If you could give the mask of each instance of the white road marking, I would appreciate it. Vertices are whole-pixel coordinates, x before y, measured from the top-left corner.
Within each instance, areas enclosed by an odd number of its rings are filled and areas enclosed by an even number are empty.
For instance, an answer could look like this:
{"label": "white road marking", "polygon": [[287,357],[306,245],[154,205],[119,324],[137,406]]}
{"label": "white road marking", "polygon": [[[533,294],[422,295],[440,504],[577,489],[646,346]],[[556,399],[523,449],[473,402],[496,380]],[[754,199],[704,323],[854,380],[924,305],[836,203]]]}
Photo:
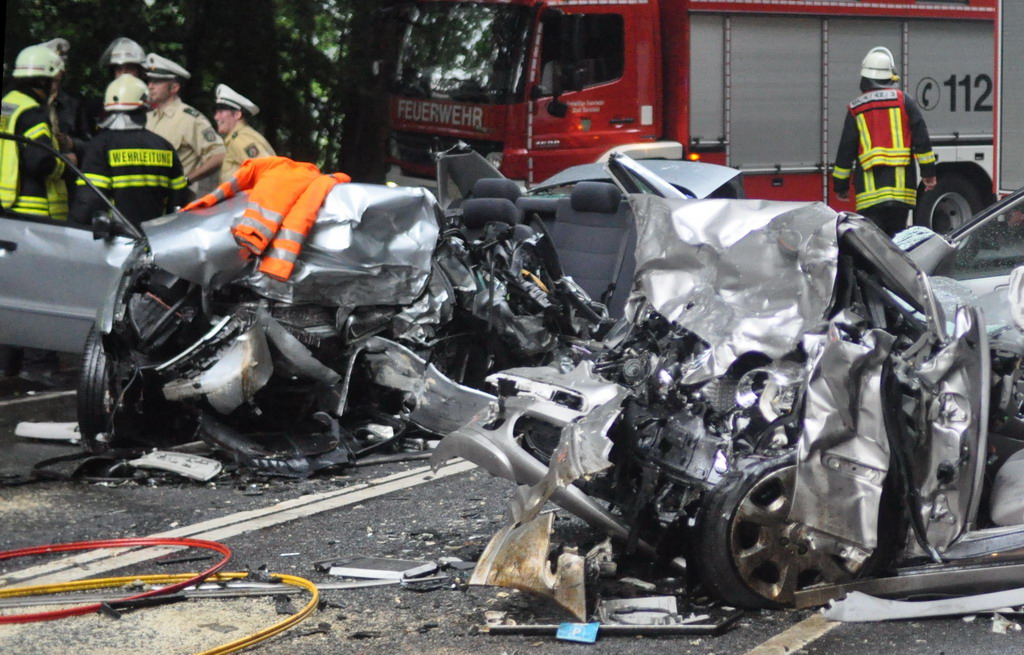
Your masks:
{"label": "white road marking", "polygon": [[[354,504],[471,470],[476,465],[463,460],[456,460],[434,474],[427,465],[330,492],[308,495],[261,509],[245,511],[151,535],[149,537],[184,537],[220,541],[249,532],[270,527],[330,510]],[[9,573],[0,582],[0,586],[26,582],[33,585],[52,584],[94,576],[127,566],[153,559],[181,549],[176,547],[156,547],[142,549],[105,549],[85,552],[49,563]]]}
{"label": "white road marking", "polygon": [[743,655],[788,655],[801,649],[810,643],[823,636],[841,623],[829,620],[820,614],[815,614],[748,651]]}
{"label": "white road marking", "polygon": [[64,391],[44,393],[39,393],[34,395],[4,400],[0,400],[0,407],[29,402],[53,399],[66,396],[74,395],[78,392],[73,391]]}

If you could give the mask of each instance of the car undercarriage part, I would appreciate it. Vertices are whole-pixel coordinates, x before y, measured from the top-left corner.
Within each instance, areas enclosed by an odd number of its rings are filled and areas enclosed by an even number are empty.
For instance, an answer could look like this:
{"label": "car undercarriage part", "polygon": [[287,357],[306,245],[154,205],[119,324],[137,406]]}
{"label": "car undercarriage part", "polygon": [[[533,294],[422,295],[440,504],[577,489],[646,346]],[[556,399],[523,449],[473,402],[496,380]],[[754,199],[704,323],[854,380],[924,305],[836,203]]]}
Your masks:
{"label": "car undercarriage part", "polygon": [[[1022,552],[1009,552],[1003,557],[986,557],[969,565],[933,564],[921,567],[900,569],[895,576],[861,580],[838,585],[826,585],[799,591],[795,594],[794,607],[798,609],[817,607],[842,598],[854,591],[874,596],[895,598],[930,597],[953,594],[970,595],[986,592],[1024,587],[1024,564],[1020,563]],[[998,563],[990,563],[995,558]]]}
{"label": "car undercarriage part", "polygon": [[967,615],[1024,605],[1024,587],[1011,590],[968,596],[917,601],[900,601],[879,598],[857,591],[850,591],[843,600],[834,601],[823,612],[824,617],[831,620],[850,622],[867,622]]}
{"label": "car undercarriage part", "polygon": [[[231,550],[226,546],[214,541],[183,538],[124,538],[116,539],[55,544],[4,551],[0,551],[0,561],[32,555],[110,548],[172,546],[210,550],[220,553],[223,557],[217,563],[200,573],[183,576],[180,581],[164,587],[126,596],[121,601],[135,601],[161,595],[168,595],[203,581],[224,568],[231,556]],[[0,617],[0,623],[24,623],[51,620],[92,613],[101,610],[101,603],[61,610]],[[35,587],[21,587],[0,591],[0,598],[33,594],[41,591]],[[76,582],[64,585],[47,585],[50,592],[75,589]]]}
{"label": "car undercarriage part", "polygon": [[[641,625],[601,624],[598,629],[599,635],[612,636],[653,636],[702,635],[718,636],[722,634],[744,615],[744,610],[735,609],[716,620],[699,623],[684,623],[665,625]],[[553,636],[559,630],[560,625],[524,624],[508,625],[502,624],[488,624],[481,627],[481,631],[489,634],[502,635]]]}
{"label": "car undercarriage part", "polygon": [[[164,585],[145,593],[151,596],[158,594],[169,594],[193,585],[197,580],[197,574],[129,576],[79,581],[61,584],[0,590],[0,598],[29,594],[41,594],[126,586],[138,583],[146,585]],[[270,573],[269,577],[291,587],[304,590],[310,594],[310,599],[300,610],[273,625],[241,638],[202,652],[196,655],[224,655],[242,650],[283,632],[303,621],[316,609],[319,603],[319,589],[310,581],[293,575]],[[252,577],[252,572],[221,572],[204,579],[212,581],[226,583],[234,580],[242,580]],[[105,607],[116,607],[119,603],[143,596],[138,595],[112,602],[94,603],[75,610],[83,610],[75,614],[82,614],[100,611]],[[50,604],[58,604],[54,599],[50,599]]]}

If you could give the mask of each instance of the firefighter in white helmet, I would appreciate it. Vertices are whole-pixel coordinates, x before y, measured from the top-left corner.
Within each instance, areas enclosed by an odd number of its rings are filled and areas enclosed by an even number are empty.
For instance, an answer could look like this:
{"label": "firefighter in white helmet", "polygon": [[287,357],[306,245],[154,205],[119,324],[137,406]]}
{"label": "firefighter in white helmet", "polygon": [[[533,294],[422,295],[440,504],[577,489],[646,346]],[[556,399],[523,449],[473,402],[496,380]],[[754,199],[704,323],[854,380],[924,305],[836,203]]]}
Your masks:
{"label": "firefighter in white helmet", "polygon": [[833,188],[840,200],[848,200],[851,177],[856,191],[856,211],[872,220],[890,236],[907,226],[908,211],[916,205],[917,195],[915,157],[921,170],[923,188],[928,191],[936,185],[936,162],[923,116],[915,100],[898,88],[899,78],[892,53],[886,47],[875,47],[868,52],[861,64],[861,94],[849,104],[833,172]]}
{"label": "firefighter in white helmet", "polygon": [[[164,215],[185,204],[188,199],[187,185],[180,161],[168,140],[145,129],[148,93],[147,84],[129,74],[123,74],[108,84],[103,104],[108,117],[101,124],[101,131],[89,144],[81,167],[87,178],[113,201],[118,210],[135,225],[149,219]],[[79,188],[71,209],[72,221],[89,224],[96,212],[105,210],[107,204],[80,179]]]}
{"label": "firefighter in white helmet", "polygon": [[144,79],[143,72],[146,56],[144,49],[135,41],[126,37],[119,37],[114,39],[100,58],[101,65],[110,67],[115,78],[123,74],[130,74],[139,79]]}
{"label": "firefighter in white helmet", "polygon": [[16,135],[38,142],[49,148],[37,147],[6,139],[0,139],[0,203],[5,208],[21,213],[61,220],[66,219],[68,212],[66,187],[62,176],[66,165],[48,149],[61,150],[51,126],[48,99],[56,95],[64,69],[63,59],[53,50],[41,44],[24,48],[17,56],[13,72],[14,88],[3,96],[0,128],[4,133]]}

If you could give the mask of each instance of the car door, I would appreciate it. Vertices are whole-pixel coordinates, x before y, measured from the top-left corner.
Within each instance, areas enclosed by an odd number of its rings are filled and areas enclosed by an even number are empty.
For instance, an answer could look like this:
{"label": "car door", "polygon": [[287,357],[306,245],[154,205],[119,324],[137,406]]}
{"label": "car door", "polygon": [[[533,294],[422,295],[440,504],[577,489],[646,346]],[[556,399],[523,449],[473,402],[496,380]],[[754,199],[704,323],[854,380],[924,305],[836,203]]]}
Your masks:
{"label": "car door", "polygon": [[86,336],[95,319],[98,308],[111,292],[121,266],[133,247],[133,240],[127,237],[95,240],[90,228],[69,222],[16,215],[6,211],[0,217],[0,344],[68,352],[80,352]]}

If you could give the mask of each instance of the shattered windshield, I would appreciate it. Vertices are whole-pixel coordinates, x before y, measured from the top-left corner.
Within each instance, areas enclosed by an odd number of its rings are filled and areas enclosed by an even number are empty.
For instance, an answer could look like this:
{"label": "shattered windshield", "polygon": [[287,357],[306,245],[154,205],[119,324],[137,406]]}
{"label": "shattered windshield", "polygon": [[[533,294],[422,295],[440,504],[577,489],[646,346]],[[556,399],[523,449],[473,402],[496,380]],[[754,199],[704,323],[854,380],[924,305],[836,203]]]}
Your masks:
{"label": "shattered windshield", "polygon": [[404,96],[490,104],[508,103],[518,96],[523,83],[523,61],[528,30],[529,10],[525,7],[510,5],[485,5],[461,3],[426,3],[411,12],[402,45],[395,80],[395,91]]}

